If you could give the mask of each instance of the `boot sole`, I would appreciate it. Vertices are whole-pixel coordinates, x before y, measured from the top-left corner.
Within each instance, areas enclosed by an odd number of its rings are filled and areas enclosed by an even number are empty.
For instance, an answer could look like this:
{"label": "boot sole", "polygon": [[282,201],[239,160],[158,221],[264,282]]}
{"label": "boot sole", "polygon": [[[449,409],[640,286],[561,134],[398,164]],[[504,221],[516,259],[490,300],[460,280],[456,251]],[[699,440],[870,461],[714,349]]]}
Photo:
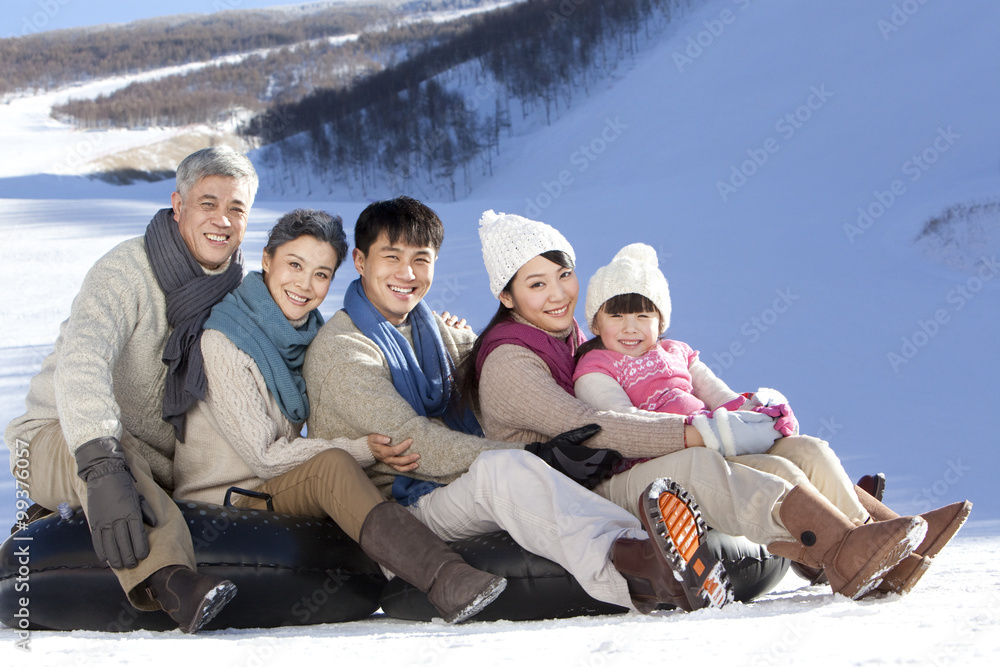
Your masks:
{"label": "boot sole", "polygon": [[444,618],[445,622],[451,624],[458,624],[471,618],[480,612],[497,598],[505,589],[508,581],[502,577],[497,577],[490,582],[490,584],[482,591],[466,606],[460,610],[453,613]]}
{"label": "boot sole", "polygon": [[181,627],[182,632],[189,634],[197,633],[201,629],[217,615],[235,596],[238,588],[230,580],[224,580],[210,590],[206,594],[193,617],[191,623],[186,627]]}
{"label": "boot sole", "polygon": [[706,526],[694,498],[675,481],[662,477],[650,485],[640,499],[639,515],[645,528],[673,569],[675,578],[682,583],[684,591],[692,610],[708,607],[719,608],[733,601],[734,597],[728,575],[719,561],[710,552],[705,539]]}
{"label": "boot sole", "polygon": [[855,600],[859,599],[875,588],[882,582],[884,574],[896,566],[919,546],[926,533],[926,522],[918,517],[911,517],[907,528],[901,530],[898,539],[889,541],[881,550],[872,556],[860,571],[836,592]]}

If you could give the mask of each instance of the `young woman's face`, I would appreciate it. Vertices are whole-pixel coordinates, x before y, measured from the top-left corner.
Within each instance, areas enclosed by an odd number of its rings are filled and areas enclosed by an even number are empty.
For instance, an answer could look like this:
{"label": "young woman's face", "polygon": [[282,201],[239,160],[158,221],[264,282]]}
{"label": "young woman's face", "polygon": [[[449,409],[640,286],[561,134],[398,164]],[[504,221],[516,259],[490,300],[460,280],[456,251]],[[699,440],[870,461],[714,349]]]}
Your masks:
{"label": "young woman's face", "polygon": [[569,328],[573,325],[574,309],[578,298],[579,286],[577,276],[573,270],[561,266],[539,255],[521,267],[511,282],[511,289],[500,294],[501,302],[533,325],[549,332],[560,332]]}
{"label": "young woman's face", "polygon": [[656,345],[659,333],[659,316],[657,312],[644,312],[625,314],[607,314],[602,307],[595,317],[597,331],[605,348],[632,357],[640,357]]}
{"label": "young woman's face", "polygon": [[264,251],[262,261],[265,283],[272,297],[288,320],[292,321],[299,320],[318,307],[326,297],[335,272],[337,254],[332,245],[305,234],[274,249],[273,256]]}

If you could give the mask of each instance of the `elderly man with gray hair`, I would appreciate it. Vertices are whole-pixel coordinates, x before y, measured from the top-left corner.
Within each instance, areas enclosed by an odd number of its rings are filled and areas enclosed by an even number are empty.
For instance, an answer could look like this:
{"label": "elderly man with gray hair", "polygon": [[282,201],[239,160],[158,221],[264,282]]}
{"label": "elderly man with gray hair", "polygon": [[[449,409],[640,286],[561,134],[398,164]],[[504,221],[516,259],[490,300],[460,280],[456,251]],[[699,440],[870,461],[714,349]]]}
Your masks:
{"label": "elderly man with gray hair", "polygon": [[28,389],[25,414],[12,421],[4,432],[13,470],[27,474],[30,499],[51,510],[63,502],[86,513],[98,559],[108,561],[132,604],[141,610],[165,610],[184,632],[197,632],[237,593],[231,582],[197,573],[191,536],[179,509],[171,499],[175,438],[184,440],[184,414],[205,392],[205,381],[198,339],[209,310],[244,279],[240,246],[259,181],[247,157],[227,147],[211,147],[193,153],[179,165],[170,207],[155,213],[144,235],[121,242],[91,267],[54,345]]}

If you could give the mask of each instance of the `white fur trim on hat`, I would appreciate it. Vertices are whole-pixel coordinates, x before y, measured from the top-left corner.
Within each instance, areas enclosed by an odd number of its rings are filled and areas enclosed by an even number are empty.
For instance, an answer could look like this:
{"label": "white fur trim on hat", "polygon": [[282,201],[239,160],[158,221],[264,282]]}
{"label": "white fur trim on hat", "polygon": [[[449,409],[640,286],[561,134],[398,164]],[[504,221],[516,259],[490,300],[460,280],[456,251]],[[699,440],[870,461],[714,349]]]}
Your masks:
{"label": "white fur trim on hat", "polygon": [[658,267],[658,260],[655,250],[646,244],[636,243],[624,247],[616,254],[611,263],[598,269],[589,282],[585,306],[585,315],[592,333],[599,334],[595,329],[595,317],[601,306],[612,297],[633,293],[639,294],[651,300],[661,313],[660,334],[667,330],[670,324],[671,306],[668,282]]}
{"label": "white fur trim on hat", "polygon": [[575,262],[575,254],[572,247],[562,234],[548,224],[527,219],[518,215],[499,213],[489,210],[484,212],[480,220],[479,233],[481,239],[484,262],[490,278],[490,287],[494,296],[498,297],[511,279],[521,267],[536,256],[548,251],[563,251]]}

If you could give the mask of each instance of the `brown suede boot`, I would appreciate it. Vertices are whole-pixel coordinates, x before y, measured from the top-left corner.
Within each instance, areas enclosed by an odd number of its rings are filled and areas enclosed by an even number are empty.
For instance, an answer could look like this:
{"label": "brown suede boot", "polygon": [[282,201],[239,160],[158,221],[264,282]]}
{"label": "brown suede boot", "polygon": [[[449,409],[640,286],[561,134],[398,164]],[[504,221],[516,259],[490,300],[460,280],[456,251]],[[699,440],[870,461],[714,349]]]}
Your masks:
{"label": "brown suede boot", "polygon": [[147,592],[178,625],[182,632],[191,634],[195,633],[219,613],[222,609],[236,594],[237,588],[231,581],[216,577],[200,574],[182,565],[171,565],[159,569],[146,579]]}
{"label": "brown suede boot", "polygon": [[649,536],[649,541],[620,539],[615,543],[612,558],[615,567],[625,577],[637,609],[647,613],[659,603],[666,603],[690,611],[708,606],[721,607],[735,599],[728,576],[722,565],[710,552],[705,539],[706,527],[697,504],[688,492],[672,480],[661,478],[650,484],[638,499],[638,514]]}
{"label": "brown suede boot", "polygon": [[926,532],[926,522],[918,517],[901,517],[889,521],[872,523],[856,526],[812,486],[798,485],[788,492],[781,504],[778,516],[797,542],[775,542],[767,545],[770,552],[810,566],[823,568],[834,592],[857,599],[879,584],[884,573],[899,563],[920,543]]}
{"label": "brown suede boot", "polygon": [[[972,503],[968,501],[960,501],[919,515],[927,522],[927,532],[923,540],[906,559],[888,572],[878,587],[880,591],[904,594],[910,591],[923,575],[929,566],[931,560],[955,535],[971,513]],[[862,505],[876,522],[887,521],[900,516],[859,486],[855,486],[855,490]]]}
{"label": "brown suede boot", "polygon": [[376,505],[365,518],[360,534],[359,543],[366,554],[395,574],[427,594],[429,599],[447,623],[459,623],[475,615],[499,596],[506,586],[506,578],[478,570],[469,565],[445,543],[401,505],[391,500]]}
{"label": "brown suede boot", "polygon": [[657,546],[650,539],[642,540],[630,538],[619,538],[613,545],[612,562],[618,572],[625,578],[633,603],[641,613],[651,613],[661,604],[668,604],[686,611],[694,610],[684,591],[684,587],[676,577],[674,569],[670,566]]}

